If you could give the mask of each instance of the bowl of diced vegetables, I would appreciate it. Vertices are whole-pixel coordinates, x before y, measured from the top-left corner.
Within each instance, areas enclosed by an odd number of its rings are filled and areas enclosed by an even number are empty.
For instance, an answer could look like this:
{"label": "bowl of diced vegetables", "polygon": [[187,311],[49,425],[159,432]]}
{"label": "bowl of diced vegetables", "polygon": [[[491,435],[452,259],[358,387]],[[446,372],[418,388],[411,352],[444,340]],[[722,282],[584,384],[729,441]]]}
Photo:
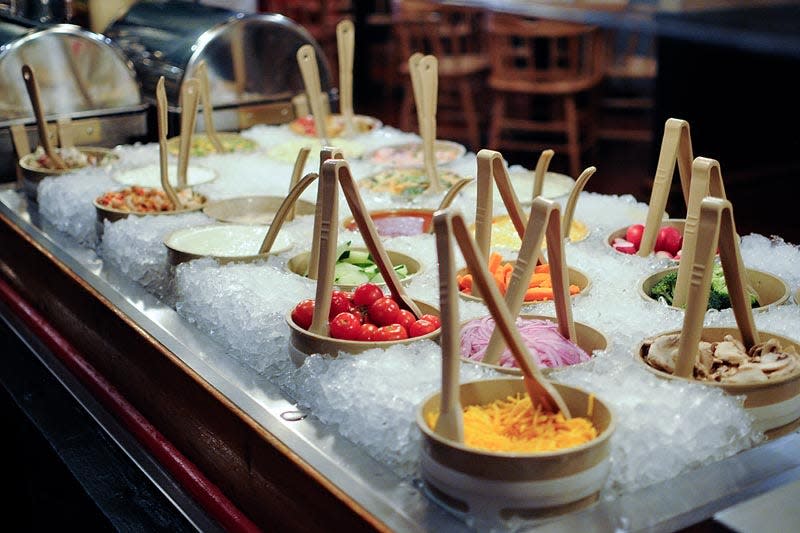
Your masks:
{"label": "bowl of diced vegetables", "polygon": [[[334,285],[345,290],[349,290],[368,282],[383,286],[385,283],[377,265],[366,247],[352,247],[350,240],[337,247],[334,271]],[[401,283],[406,284],[419,272],[421,265],[419,261],[403,253],[387,250],[388,257]],[[299,275],[306,277],[308,272],[311,252],[304,252],[291,258],[287,264],[289,270]]]}
{"label": "bowl of diced vegetables", "polygon": [[[788,300],[790,293],[788,285],[781,279],[769,273],[752,269],[745,269],[746,275],[746,289],[750,297],[751,307],[755,310],[764,310],[782,304]],[[670,267],[645,277],[639,284],[639,294],[646,300],[652,300],[677,309],[682,309],[673,305],[673,301],[679,267]],[[731,307],[731,303],[721,264],[717,262],[713,266],[711,284],[709,296],[708,309],[724,310]]]}

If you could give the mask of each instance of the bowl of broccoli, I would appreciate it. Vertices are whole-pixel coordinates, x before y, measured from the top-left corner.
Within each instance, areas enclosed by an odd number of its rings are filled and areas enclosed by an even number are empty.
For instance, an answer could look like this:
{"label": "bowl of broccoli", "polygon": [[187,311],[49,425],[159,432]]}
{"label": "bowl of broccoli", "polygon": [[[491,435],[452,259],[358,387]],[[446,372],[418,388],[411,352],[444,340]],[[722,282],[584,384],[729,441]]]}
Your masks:
{"label": "bowl of broccoli", "polygon": [[[788,285],[781,279],[771,274],[762,271],[751,269],[745,269],[747,274],[747,288],[752,309],[762,310],[772,306],[780,305],[788,300],[790,293]],[[671,267],[655,273],[645,278],[639,285],[639,293],[644,299],[656,301],[673,308],[673,300],[679,267]],[[717,261],[713,269],[707,309],[723,310],[731,307],[730,298],[721,265]]]}

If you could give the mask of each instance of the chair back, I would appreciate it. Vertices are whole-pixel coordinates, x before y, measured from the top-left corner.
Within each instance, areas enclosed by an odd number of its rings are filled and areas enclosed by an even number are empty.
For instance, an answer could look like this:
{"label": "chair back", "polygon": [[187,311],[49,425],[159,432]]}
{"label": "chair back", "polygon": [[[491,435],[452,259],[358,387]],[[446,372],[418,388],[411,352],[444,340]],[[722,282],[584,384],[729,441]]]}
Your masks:
{"label": "chair back", "polygon": [[602,30],[595,26],[540,19],[529,19],[493,13],[488,22],[489,55],[492,69],[488,84],[495,89],[522,92],[558,94],[563,93],[572,93],[595,86],[603,79],[607,57],[605,36]]}

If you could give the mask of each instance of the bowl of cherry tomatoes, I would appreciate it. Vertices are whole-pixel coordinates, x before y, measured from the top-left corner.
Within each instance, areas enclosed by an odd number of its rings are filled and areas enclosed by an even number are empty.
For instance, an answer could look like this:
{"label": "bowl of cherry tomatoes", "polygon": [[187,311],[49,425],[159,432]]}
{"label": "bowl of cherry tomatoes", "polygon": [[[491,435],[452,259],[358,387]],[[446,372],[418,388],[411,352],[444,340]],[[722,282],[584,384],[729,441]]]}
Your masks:
{"label": "bowl of cherry tomatoes", "polygon": [[335,357],[341,352],[356,354],[369,349],[413,342],[420,339],[437,339],[441,330],[439,311],[431,305],[414,300],[420,311],[419,317],[402,307],[378,285],[373,283],[365,283],[355,287],[352,292],[334,289],[331,293],[331,304],[324,335],[310,331],[315,307],[315,299],[306,299],[297,303],[285,317],[290,329],[289,351],[292,361],[299,367],[310,354],[320,354]]}

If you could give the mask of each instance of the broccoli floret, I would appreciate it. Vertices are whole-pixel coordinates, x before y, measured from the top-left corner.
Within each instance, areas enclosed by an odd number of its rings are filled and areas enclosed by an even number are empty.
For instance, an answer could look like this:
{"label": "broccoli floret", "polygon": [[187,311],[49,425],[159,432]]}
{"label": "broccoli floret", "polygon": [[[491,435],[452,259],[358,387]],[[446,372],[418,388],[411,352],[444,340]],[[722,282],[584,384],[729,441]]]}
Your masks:
{"label": "broccoli floret", "polygon": [[664,298],[664,299],[668,305],[672,305],[677,278],[677,271],[671,271],[666,274],[655,284],[650,288],[649,296],[655,299]]}
{"label": "broccoli floret", "polygon": [[[724,310],[731,307],[730,294],[724,278],[724,272],[720,264],[715,264],[712,273],[712,277],[709,298],[708,309]],[[759,307],[758,295],[751,287],[747,286],[746,290],[749,297],[751,307]]]}

